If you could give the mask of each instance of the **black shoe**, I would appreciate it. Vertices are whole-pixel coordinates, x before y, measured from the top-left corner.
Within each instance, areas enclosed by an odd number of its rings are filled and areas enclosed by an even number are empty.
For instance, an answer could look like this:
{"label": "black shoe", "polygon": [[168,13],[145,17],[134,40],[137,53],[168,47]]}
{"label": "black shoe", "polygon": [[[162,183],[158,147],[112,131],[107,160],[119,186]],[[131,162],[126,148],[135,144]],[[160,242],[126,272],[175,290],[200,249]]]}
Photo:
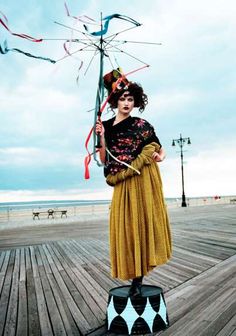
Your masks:
{"label": "black shoe", "polygon": [[137,284],[132,284],[130,287],[129,292],[129,296],[136,297],[142,296],[141,287],[142,289],[142,284],[140,283],[135,283]]}
{"label": "black shoe", "polygon": [[132,283],[129,291],[129,295],[135,297],[140,296],[142,295],[141,290],[143,278],[143,276],[141,276],[134,278],[132,281]]}

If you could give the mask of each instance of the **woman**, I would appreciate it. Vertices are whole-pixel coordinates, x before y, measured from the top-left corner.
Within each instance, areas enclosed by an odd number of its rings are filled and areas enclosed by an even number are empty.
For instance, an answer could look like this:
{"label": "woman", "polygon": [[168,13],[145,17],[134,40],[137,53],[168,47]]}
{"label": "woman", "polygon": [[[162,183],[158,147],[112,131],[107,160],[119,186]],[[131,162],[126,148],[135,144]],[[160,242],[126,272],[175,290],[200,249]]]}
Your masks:
{"label": "woman", "polygon": [[133,296],[141,295],[141,288],[143,277],[156,266],[166,263],[171,255],[171,239],[168,219],[162,191],[162,184],[158,166],[156,162],[161,162],[165,157],[165,153],[153,128],[148,122],[143,119],[131,116],[132,109],[136,107],[142,112],[147,104],[147,97],[144,93],[142,87],[136,83],[126,81],[124,85],[115,90],[111,90],[111,85],[106,87],[110,88],[109,104],[112,109],[117,108],[116,116],[102,123],[98,122],[96,126],[96,133],[101,135],[100,159],[105,165],[104,172],[107,183],[114,187],[110,217],[110,243],[111,273],[114,278],[119,278],[124,280],[133,279],[129,294]]}

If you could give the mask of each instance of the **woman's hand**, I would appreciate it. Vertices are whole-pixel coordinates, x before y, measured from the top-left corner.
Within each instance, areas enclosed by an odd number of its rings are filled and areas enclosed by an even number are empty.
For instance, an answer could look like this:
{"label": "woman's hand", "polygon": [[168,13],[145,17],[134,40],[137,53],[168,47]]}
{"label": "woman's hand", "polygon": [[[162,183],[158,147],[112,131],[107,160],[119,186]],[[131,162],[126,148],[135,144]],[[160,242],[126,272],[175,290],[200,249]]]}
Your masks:
{"label": "woman's hand", "polygon": [[100,159],[102,163],[105,163],[106,158],[105,145],[105,140],[104,136],[105,130],[101,121],[99,119],[96,123],[95,128],[95,133],[100,136],[100,140],[101,148],[99,148]]}
{"label": "woman's hand", "polygon": [[103,136],[105,132],[104,128],[101,121],[98,120],[96,123],[95,129],[95,133],[98,135],[99,134],[101,136]]}
{"label": "woman's hand", "polygon": [[163,149],[164,148],[159,148],[161,149],[157,152],[154,152],[152,156],[153,160],[157,162],[160,162],[164,160],[165,158],[165,153]]}

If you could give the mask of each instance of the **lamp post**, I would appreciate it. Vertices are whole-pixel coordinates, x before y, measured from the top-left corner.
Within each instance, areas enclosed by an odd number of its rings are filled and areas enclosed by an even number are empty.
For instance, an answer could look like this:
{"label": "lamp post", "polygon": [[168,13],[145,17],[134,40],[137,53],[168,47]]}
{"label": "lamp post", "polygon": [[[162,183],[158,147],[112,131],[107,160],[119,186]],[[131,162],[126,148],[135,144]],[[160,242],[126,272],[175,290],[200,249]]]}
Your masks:
{"label": "lamp post", "polygon": [[180,148],[181,162],[181,166],[182,184],[182,202],[181,206],[184,207],[186,207],[187,206],[186,201],[184,186],[184,176],[183,159],[183,147],[186,142],[189,146],[191,143],[190,139],[189,137],[185,138],[184,139],[180,133],[180,138],[178,139],[173,139],[172,144],[172,146],[175,146],[177,142]]}

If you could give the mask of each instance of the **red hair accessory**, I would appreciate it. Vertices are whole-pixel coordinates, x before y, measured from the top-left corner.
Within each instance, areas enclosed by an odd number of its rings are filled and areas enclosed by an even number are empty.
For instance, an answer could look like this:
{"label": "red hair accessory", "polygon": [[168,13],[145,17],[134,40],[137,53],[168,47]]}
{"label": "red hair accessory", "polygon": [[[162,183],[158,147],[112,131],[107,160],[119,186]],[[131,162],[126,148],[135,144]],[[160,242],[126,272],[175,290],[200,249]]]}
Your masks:
{"label": "red hair accessory", "polygon": [[108,93],[109,94],[113,92],[116,92],[122,89],[128,88],[129,83],[130,83],[127,79],[122,73],[121,69],[119,68],[117,68],[108,73],[103,77],[104,83],[104,87],[107,89]]}

